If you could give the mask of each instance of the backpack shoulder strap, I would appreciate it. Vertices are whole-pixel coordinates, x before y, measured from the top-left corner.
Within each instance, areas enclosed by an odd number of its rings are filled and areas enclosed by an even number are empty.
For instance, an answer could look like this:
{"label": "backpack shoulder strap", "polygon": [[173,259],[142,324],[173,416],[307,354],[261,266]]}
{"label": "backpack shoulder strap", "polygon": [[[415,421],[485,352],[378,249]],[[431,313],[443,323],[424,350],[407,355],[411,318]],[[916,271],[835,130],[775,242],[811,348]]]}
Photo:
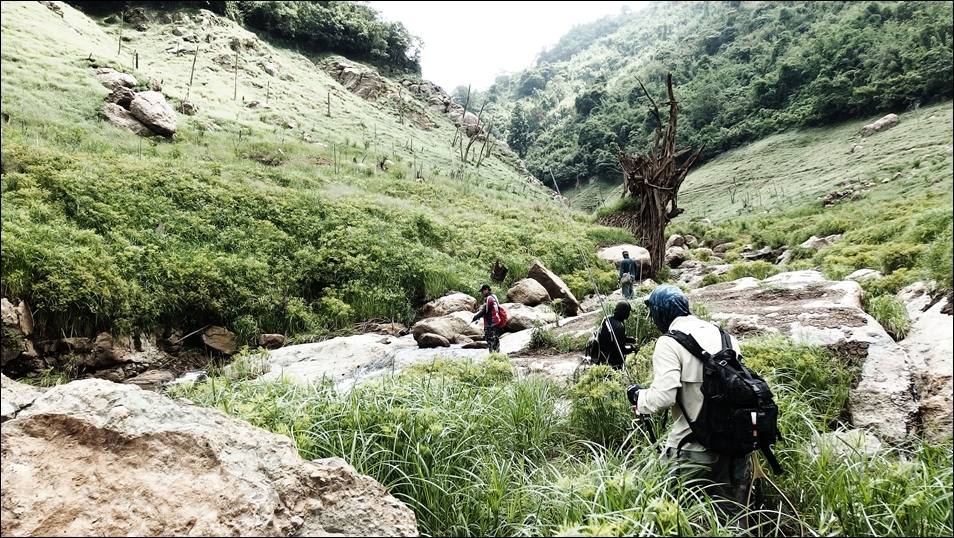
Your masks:
{"label": "backpack shoulder strap", "polygon": [[721,327],[719,327],[719,331],[721,336],[722,346],[722,350],[734,350],[731,339],[730,335]]}
{"label": "backpack shoulder strap", "polygon": [[712,356],[700,346],[692,335],[675,330],[671,330],[664,335],[674,339],[677,342],[694,356],[704,362],[708,361]]}

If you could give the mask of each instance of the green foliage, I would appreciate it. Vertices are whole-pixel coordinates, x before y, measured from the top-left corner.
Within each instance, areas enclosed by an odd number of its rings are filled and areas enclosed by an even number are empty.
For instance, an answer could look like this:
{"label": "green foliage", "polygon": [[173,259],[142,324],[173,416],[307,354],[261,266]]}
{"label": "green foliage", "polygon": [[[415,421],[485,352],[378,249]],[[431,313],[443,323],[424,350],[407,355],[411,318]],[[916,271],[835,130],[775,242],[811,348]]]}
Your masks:
{"label": "green foliage", "polygon": [[745,277],[753,277],[761,280],[780,272],[780,270],[777,266],[765,261],[757,260],[759,261],[744,262],[738,263],[733,265],[726,274],[726,280],[734,280]]}
{"label": "green foliage", "polygon": [[812,421],[822,427],[833,424],[841,417],[848,403],[849,390],[853,381],[860,372],[859,366],[845,357],[834,356],[821,348],[794,343],[786,338],[773,337],[742,342],[742,352],[746,365],[769,380],[772,391],[797,395],[812,408]]}
{"label": "green foliage", "polygon": [[876,319],[895,340],[903,339],[907,335],[911,325],[906,309],[903,303],[892,295],[880,295],[869,299],[866,296],[865,303],[865,308],[866,312]]}
{"label": "green foliage", "polygon": [[954,241],[952,234],[953,227],[950,219],[948,219],[946,232],[939,234],[925,251],[921,264],[928,278],[936,282],[940,291],[950,294],[954,288],[952,281],[954,277],[954,269],[952,269],[952,260],[954,256],[952,252],[952,245]]}
{"label": "green foliage", "polygon": [[889,3],[866,1],[847,4],[811,3],[797,5],[777,4],[691,3],[650,7],[636,15],[624,14],[577,27],[561,39],[555,48],[540,55],[538,65],[515,77],[521,84],[495,85],[489,92],[499,100],[513,100],[527,107],[541,107],[544,117],[531,132],[526,158],[528,168],[540,178],[551,169],[562,187],[572,185],[580,178],[617,178],[619,173],[605,163],[612,160],[614,146],[643,150],[651,144],[651,131],[655,124],[638,81],[643,81],[657,102],[665,98],[664,73],[672,72],[680,104],[680,141],[689,146],[704,147],[703,160],[773,133],[853,118],[867,118],[877,112],[902,111],[928,102],[951,99],[953,85],[951,3]]}
{"label": "green foliage", "polygon": [[621,373],[608,365],[591,366],[570,390],[571,406],[569,422],[581,438],[596,442],[604,446],[611,447],[620,446],[625,439],[632,422],[632,412],[626,397]]}
{"label": "green foliage", "polygon": [[528,349],[533,350],[553,350],[562,353],[568,353],[574,351],[583,351],[589,338],[587,335],[583,335],[575,337],[571,334],[556,334],[552,329],[536,328],[532,332]]}

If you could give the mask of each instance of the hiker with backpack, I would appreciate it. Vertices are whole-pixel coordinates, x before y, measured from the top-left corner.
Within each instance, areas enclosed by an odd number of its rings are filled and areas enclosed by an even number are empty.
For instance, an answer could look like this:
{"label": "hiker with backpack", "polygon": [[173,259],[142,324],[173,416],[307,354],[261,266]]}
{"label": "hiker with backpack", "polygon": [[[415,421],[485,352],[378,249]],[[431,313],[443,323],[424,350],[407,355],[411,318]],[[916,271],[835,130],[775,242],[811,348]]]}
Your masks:
{"label": "hiker with backpack", "polygon": [[633,285],[637,278],[636,265],[635,260],[629,258],[629,251],[622,251],[623,258],[619,264],[619,281],[621,285],[621,291],[624,298],[628,300],[634,298]]}
{"label": "hiker with backpack", "polygon": [[591,344],[590,359],[594,364],[600,364],[607,363],[617,371],[623,368],[625,356],[635,351],[635,339],[625,335],[625,321],[629,318],[631,311],[631,305],[627,302],[623,301],[616,304],[613,315],[606,317],[602,322],[595,341]]}
{"label": "hiker with backpack", "polygon": [[480,289],[482,295],[486,298],[486,302],[481,307],[472,319],[472,323],[476,322],[483,317],[485,338],[490,352],[499,352],[499,339],[500,333],[506,326],[508,319],[508,315],[505,309],[500,305],[499,301],[488,284],[483,284]]}
{"label": "hiker with backpack", "polygon": [[765,380],[744,367],[738,342],[719,327],[692,315],[686,295],[674,285],[661,285],[654,290],[646,301],[651,319],[663,334],[657,341],[653,355],[653,381],[649,387],[631,386],[626,393],[635,413],[646,415],[670,409],[674,420],[663,450],[664,459],[677,460],[680,471],[695,472],[693,476],[709,482],[709,492],[715,499],[727,499],[733,503],[719,502],[720,507],[727,516],[736,516],[748,501],[753,472],[751,452],[761,450],[776,473],[782,472],[770,447],[777,439],[777,410]]}

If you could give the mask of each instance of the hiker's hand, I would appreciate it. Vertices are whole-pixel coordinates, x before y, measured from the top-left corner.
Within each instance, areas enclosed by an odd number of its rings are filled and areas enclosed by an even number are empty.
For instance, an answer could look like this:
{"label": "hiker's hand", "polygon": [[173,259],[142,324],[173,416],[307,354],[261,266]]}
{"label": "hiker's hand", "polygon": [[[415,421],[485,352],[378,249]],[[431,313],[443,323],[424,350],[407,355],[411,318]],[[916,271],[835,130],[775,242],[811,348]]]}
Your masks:
{"label": "hiker's hand", "polygon": [[638,391],[643,388],[638,384],[634,384],[629,387],[626,392],[628,401],[630,402],[633,408],[634,412],[636,412],[638,401]]}

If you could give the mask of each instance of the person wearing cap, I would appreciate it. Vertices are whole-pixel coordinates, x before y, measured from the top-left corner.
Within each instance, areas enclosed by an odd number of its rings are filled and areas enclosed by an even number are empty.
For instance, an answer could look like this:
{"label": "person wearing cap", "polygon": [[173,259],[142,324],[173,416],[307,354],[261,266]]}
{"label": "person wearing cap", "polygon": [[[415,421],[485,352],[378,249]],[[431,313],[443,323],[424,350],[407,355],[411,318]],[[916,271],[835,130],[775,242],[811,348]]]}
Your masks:
{"label": "person wearing cap", "polygon": [[637,277],[635,261],[629,257],[628,251],[622,251],[623,258],[619,264],[619,280],[621,285],[621,289],[623,297],[628,300],[633,298],[633,285]]}
{"label": "person wearing cap", "polygon": [[604,319],[597,337],[599,348],[599,358],[594,362],[598,364],[607,363],[615,369],[619,370],[623,368],[625,356],[634,351],[635,339],[625,336],[625,321],[629,318],[631,311],[631,305],[624,301],[616,304],[613,315]]}
{"label": "person wearing cap", "polygon": [[492,293],[491,287],[487,284],[483,284],[479,289],[486,301],[481,307],[472,319],[472,323],[477,321],[482,317],[484,322],[484,332],[489,351],[493,353],[499,351],[499,334],[500,330],[497,324],[499,317],[500,304],[495,294]]}
{"label": "person wearing cap", "polygon": [[[647,389],[633,384],[626,393],[635,413],[647,415],[662,411],[670,411],[674,419],[663,448],[663,457],[668,460],[678,460],[677,468],[701,473],[700,477],[717,485],[713,490],[716,497],[733,500],[735,508],[744,505],[747,501],[752,472],[751,459],[726,457],[708,450],[699,443],[687,442],[680,448],[681,441],[692,432],[688,420],[696,420],[702,407],[703,363],[673,338],[665,335],[669,331],[678,331],[692,336],[704,350],[714,354],[722,349],[722,335],[716,325],[692,315],[687,296],[677,287],[669,284],[656,287],[645,302],[649,309],[649,316],[663,335],[657,339],[652,359],[653,369],[652,383]],[[737,341],[733,336],[731,343],[736,352],[742,353]]]}

